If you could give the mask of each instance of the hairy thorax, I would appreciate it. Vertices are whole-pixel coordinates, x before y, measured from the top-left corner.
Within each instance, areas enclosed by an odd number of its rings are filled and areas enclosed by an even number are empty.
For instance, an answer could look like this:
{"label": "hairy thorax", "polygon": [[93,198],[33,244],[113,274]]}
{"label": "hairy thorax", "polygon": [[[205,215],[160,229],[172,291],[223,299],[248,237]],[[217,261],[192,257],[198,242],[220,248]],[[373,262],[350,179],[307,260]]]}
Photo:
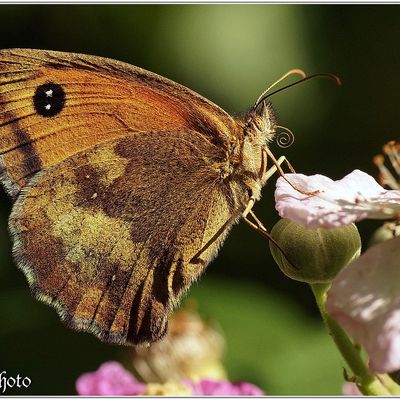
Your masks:
{"label": "hairy thorax", "polygon": [[230,143],[227,152],[226,164],[221,169],[221,178],[229,182],[233,191],[240,191],[241,195],[236,197],[243,207],[252,196],[258,201],[261,196],[261,189],[266,183],[266,176],[268,160],[265,150],[268,146],[270,141],[274,138],[276,126],[274,114],[271,105],[263,103],[257,110],[250,110],[244,117],[235,119],[238,125],[238,131],[234,141]]}

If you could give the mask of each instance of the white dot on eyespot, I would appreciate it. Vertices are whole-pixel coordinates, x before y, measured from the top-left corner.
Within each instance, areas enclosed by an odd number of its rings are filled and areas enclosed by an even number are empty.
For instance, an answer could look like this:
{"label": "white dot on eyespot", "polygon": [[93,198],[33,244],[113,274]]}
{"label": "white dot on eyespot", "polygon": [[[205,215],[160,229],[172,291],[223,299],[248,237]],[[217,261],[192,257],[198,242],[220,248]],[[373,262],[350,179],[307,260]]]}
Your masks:
{"label": "white dot on eyespot", "polygon": [[50,110],[51,109],[51,105],[49,104],[48,103],[45,107],[46,110]]}
{"label": "white dot on eyespot", "polygon": [[45,92],[45,93],[47,97],[52,97],[53,95],[53,90],[51,89]]}

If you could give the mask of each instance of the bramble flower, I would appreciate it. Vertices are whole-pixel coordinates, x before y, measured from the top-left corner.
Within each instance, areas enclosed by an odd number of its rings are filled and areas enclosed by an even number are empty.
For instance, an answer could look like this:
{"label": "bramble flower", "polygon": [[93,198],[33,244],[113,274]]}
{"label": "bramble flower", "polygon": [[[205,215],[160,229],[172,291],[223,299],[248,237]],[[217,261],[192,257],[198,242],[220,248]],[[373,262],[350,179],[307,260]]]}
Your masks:
{"label": "bramble flower", "polygon": [[265,394],[261,389],[254,385],[250,383],[246,382],[239,382],[233,383],[226,380],[217,380],[205,379],[195,383],[188,381],[185,383],[192,388],[192,394],[196,396],[218,396],[222,395],[229,396],[261,396]]}
{"label": "bramble flower", "polygon": [[354,337],[356,341],[364,346],[369,355],[369,369],[375,372],[388,372],[400,369],[400,237],[380,243],[370,248],[359,258],[351,263],[337,275],[328,293],[327,308],[328,313],[334,318]]}
{"label": "bramble flower", "polygon": [[180,382],[152,383],[145,384],[137,381],[135,377],[118,362],[110,361],[101,365],[97,371],[92,372],[81,375],[76,382],[76,390],[79,395],[90,396],[100,395],[115,396],[127,395],[132,396],[141,396],[145,395],[154,396],[162,395],[167,396],[216,395],[239,396],[259,396],[264,394],[262,390],[250,383],[244,382],[232,383],[226,380],[216,380],[206,379],[195,382],[189,380],[185,380]]}
{"label": "bramble flower", "polygon": [[[76,388],[79,395],[111,395],[170,396],[220,395],[233,396],[256,396],[263,395],[263,391],[251,383],[243,382],[232,383],[226,379],[226,374],[222,364],[222,358],[225,341],[222,335],[215,325],[203,319],[193,308],[193,302],[175,313],[170,320],[170,330],[164,339],[153,344],[149,347],[134,347],[128,351],[133,373],[129,371],[117,362],[106,362],[96,371],[84,374],[76,381]],[[141,379],[135,378],[134,374]]]}
{"label": "bramble flower", "polygon": [[378,184],[373,177],[359,170],[355,170],[340,180],[335,181],[322,175],[307,176],[302,174],[286,174],[287,178],[293,183],[307,192],[320,191],[314,195],[303,194],[294,189],[282,176],[277,181],[275,194],[276,208],[282,218],[287,218],[311,228],[333,228],[346,225],[366,218],[379,219],[395,218],[400,215],[400,190],[387,190]]}
{"label": "bramble flower", "polygon": [[136,380],[130,372],[123,367],[120,363],[114,361],[110,361],[102,364],[97,371],[85,373],[78,378],[76,382],[76,390],[79,395],[87,396],[102,395],[108,396],[131,395],[142,395],[146,389],[146,385]]}
{"label": "bramble flower", "polygon": [[343,395],[348,396],[362,396],[362,394],[355,383],[351,382],[345,382],[342,387],[342,389]]}
{"label": "bramble flower", "polygon": [[[357,342],[365,347],[369,356],[369,367],[371,371],[383,373],[400,369],[400,237],[396,237],[399,233],[397,222],[388,222],[373,239],[373,243],[377,243],[339,272],[333,281],[327,297],[326,308],[329,314],[340,323]],[[275,195],[277,209],[282,217],[288,218],[309,227],[318,228],[334,228],[367,218],[374,219],[398,219],[400,215],[400,197],[399,182],[384,165],[384,157],[376,156],[374,162],[379,166],[381,183],[394,189],[388,190],[379,185],[372,177],[357,169],[339,181],[334,181],[321,175],[308,176],[297,174],[288,174],[287,178],[307,192],[320,191],[314,195],[307,195],[297,192],[283,178],[279,178]],[[390,141],[384,148],[384,153],[388,155],[395,172],[400,172],[400,145]]]}

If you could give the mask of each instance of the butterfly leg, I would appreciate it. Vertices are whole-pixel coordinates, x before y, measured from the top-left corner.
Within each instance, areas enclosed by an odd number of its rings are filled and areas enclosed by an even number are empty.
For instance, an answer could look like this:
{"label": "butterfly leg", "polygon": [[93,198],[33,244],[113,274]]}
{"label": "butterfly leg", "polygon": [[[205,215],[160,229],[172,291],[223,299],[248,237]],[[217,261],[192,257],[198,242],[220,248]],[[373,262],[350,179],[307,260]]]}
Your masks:
{"label": "butterfly leg", "polygon": [[[251,210],[255,202],[255,198],[251,197],[247,206],[245,210],[242,214],[242,216],[246,222],[256,230],[265,236],[269,238],[275,243],[275,241],[270,237],[269,233],[258,218],[257,218],[252,210]],[[191,258],[190,263],[196,264],[201,262],[200,255],[205,251],[213,244],[224,231],[237,217],[238,213],[234,213],[232,217],[227,220],[221,227],[203,247]],[[249,214],[256,220],[256,224],[249,220],[247,216]]]}
{"label": "butterfly leg", "polygon": [[[305,191],[296,185],[288,179],[280,164],[281,164],[285,161],[289,167],[289,169],[293,172],[295,171],[287,159],[283,156],[278,159],[280,160],[277,160],[270,150],[266,147],[264,150],[266,153],[271,159],[274,165],[274,166],[270,168],[267,172],[272,171],[270,175],[271,175],[276,171],[279,173],[282,178],[286,180],[287,183],[291,186],[297,191],[301,193],[309,196],[313,196],[320,192],[318,190],[312,192],[309,192]],[[276,170],[273,170],[273,168],[276,167]],[[282,159],[280,163],[278,162]]]}
{"label": "butterfly leg", "polygon": [[[285,257],[290,264],[296,269],[297,268],[288,258],[284,251],[279,244],[278,244],[252,210],[255,203],[255,197],[251,196],[247,205],[245,209],[242,214],[243,219],[254,229],[265,237],[275,245]],[[271,157],[274,165],[266,171],[266,179],[268,180],[272,175],[278,171],[282,176],[286,179],[283,171],[280,165],[285,162],[293,173],[295,172],[292,166],[285,156],[281,156],[277,161],[275,157]],[[249,215],[253,218],[254,222],[248,218]]]}
{"label": "butterfly leg", "polygon": [[275,245],[286,259],[292,266],[294,269],[298,270],[298,267],[293,263],[291,261],[283,249],[276,240],[272,237],[270,233],[256,216],[253,211],[250,210],[249,213],[253,218],[255,222],[252,222],[247,216],[243,218],[250,226],[265,237]]}
{"label": "butterfly leg", "polygon": [[[281,156],[278,160],[274,160],[276,161],[273,166],[266,171],[266,180],[267,180],[277,172],[279,167],[281,169],[280,165],[284,162],[286,162],[289,168],[293,173],[295,172],[292,166],[285,156]],[[255,203],[255,199],[254,196],[251,196],[247,205],[245,209],[242,214],[242,217],[245,219],[250,212],[254,215],[251,211]],[[285,174],[284,173],[282,169],[282,174]]]}
{"label": "butterfly leg", "polygon": [[251,215],[255,222],[252,221],[246,216],[243,217],[246,223],[248,223],[251,227],[264,236],[271,240],[275,243],[274,238],[273,240],[268,231],[261,222],[256,216],[252,210],[250,210],[249,213]]}
{"label": "butterfly leg", "polygon": [[[285,156],[281,156],[277,161],[276,159],[276,164],[279,166],[285,162],[287,164],[290,171],[290,172],[295,173],[295,170]],[[266,172],[266,178],[267,180],[277,172],[278,170],[277,166],[274,164],[273,166],[269,168]]]}
{"label": "butterfly leg", "polygon": [[224,232],[226,228],[232,224],[234,220],[238,217],[238,212],[236,212],[225,222],[211,238],[190,260],[190,263],[194,264],[198,264],[202,262],[200,258],[201,254],[203,254],[219,237]]}
{"label": "butterfly leg", "polygon": [[[268,231],[252,210],[255,203],[255,199],[252,195],[245,209],[242,214],[243,219],[254,229],[276,245],[281,251],[283,251],[277,242],[273,239]],[[266,172],[269,173],[268,178],[275,173],[277,169],[275,165]],[[283,156],[276,162],[281,164],[287,159]],[[249,214],[254,220],[254,222],[249,219],[248,216]]]}

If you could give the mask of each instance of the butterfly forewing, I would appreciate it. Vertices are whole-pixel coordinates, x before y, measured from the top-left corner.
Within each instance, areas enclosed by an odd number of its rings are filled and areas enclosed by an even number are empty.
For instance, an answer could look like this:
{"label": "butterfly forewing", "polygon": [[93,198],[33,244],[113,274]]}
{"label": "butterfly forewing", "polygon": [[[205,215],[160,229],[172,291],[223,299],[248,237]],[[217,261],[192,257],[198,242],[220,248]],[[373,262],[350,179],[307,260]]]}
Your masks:
{"label": "butterfly forewing", "polygon": [[99,57],[40,50],[15,49],[0,51],[0,149],[2,181],[13,198],[37,172],[61,161],[74,154],[116,137],[122,137],[140,132],[158,131],[171,132],[182,130],[194,130],[204,135],[207,139],[224,147],[230,134],[235,131],[236,126],[234,120],[220,108],[194,92],[163,77],[124,63]]}

